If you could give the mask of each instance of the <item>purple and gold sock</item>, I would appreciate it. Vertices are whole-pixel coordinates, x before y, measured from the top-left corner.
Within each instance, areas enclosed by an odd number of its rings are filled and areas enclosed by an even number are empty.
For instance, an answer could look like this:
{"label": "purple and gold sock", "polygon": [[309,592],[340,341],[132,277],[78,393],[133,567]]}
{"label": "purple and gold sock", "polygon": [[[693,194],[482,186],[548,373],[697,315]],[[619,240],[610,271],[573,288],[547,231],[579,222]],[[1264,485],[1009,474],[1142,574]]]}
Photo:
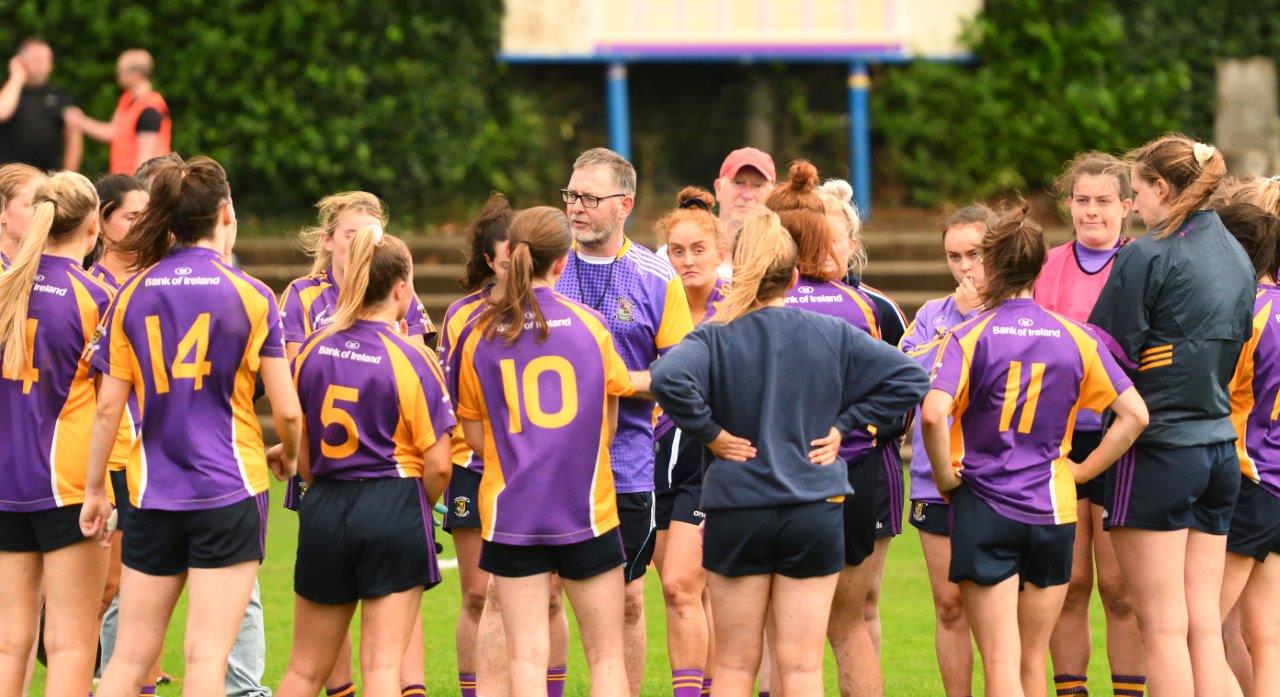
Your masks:
{"label": "purple and gold sock", "polygon": [[1083,696],[1087,697],[1088,693],[1087,684],[1087,676],[1083,675],[1061,674],[1055,674],[1053,678],[1057,697],[1070,696]]}
{"label": "purple and gold sock", "polygon": [[426,693],[425,686],[421,684],[402,686],[401,697],[425,697]]}
{"label": "purple and gold sock", "polygon": [[140,690],[140,697],[155,697],[157,688],[156,684],[144,684]]}
{"label": "purple and gold sock", "polygon": [[674,697],[699,697],[703,683],[703,671],[695,668],[672,670],[672,685]]}
{"label": "purple and gold sock", "polygon": [[1139,675],[1124,675],[1112,674],[1113,693],[1118,697],[1143,697],[1145,690],[1145,676]]}
{"label": "purple and gold sock", "polygon": [[560,666],[558,667],[549,667],[546,674],[546,684],[548,697],[563,697],[564,693],[567,676],[567,666]]}
{"label": "purple and gold sock", "polygon": [[700,694],[704,696],[709,696],[711,692],[713,678],[704,675]]}
{"label": "purple and gold sock", "polygon": [[333,688],[325,688],[326,697],[354,697],[356,694],[356,688],[352,682],[349,682],[344,685]]}
{"label": "purple and gold sock", "polygon": [[458,673],[458,680],[461,693],[461,697],[476,697],[477,682],[475,673]]}

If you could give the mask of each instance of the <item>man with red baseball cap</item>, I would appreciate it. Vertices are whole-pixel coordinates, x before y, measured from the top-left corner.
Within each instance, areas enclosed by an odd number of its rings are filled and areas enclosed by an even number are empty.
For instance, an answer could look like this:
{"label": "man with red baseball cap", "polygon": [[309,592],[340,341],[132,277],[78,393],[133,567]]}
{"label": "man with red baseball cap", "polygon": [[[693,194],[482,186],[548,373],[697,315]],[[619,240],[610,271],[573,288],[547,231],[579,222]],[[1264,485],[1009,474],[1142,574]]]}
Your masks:
{"label": "man with red baseball cap", "polygon": [[768,154],[751,146],[733,150],[722,163],[718,178],[713,183],[719,211],[719,218],[735,236],[744,214],[752,204],[763,204],[776,185],[776,173],[773,158]]}

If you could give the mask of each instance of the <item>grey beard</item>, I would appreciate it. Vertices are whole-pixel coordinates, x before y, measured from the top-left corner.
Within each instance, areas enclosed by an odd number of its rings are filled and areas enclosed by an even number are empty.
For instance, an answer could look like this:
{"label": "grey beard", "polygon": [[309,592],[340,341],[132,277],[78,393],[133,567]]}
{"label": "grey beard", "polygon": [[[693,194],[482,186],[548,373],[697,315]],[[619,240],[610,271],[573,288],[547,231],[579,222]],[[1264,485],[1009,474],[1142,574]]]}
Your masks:
{"label": "grey beard", "polygon": [[578,244],[587,247],[596,247],[603,244],[611,238],[615,231],[612,227],[605,227],[603,228],[592,228],[588,230],[579,232],[577,234],[576,240]]}

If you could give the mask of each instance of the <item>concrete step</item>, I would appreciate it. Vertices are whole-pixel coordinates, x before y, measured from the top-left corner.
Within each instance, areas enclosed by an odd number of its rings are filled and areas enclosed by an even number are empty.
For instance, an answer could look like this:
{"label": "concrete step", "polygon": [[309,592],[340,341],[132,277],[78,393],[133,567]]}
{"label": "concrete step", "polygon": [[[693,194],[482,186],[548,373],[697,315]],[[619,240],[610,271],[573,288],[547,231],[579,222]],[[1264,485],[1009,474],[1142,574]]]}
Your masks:
{"label": "concrete step", "polygon": [[[455,293],[461,295],[457,281],[463,272],[462,263],[416,263],[414,270],[414,290],[421,294],[438,294]],[[279,294],[294,280],[308,274],[311,268],[309,264],[287,263],[246,263],[242,262],[241,269],[265,283]]]}

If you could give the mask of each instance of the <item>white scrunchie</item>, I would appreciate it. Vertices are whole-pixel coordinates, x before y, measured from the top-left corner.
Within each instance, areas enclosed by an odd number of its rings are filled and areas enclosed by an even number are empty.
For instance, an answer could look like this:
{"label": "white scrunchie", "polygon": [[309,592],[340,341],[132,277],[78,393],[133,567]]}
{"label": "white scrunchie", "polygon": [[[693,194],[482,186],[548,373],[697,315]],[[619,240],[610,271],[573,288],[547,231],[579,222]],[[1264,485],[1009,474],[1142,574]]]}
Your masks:
{"label": "white scrunchie", "polygon": [[1197,142],[1193,145],[1193,154],[1199,166],[1203,167],[1207,164],[1214,154],[1216,150],[1213,145]]}
{"label": "white scrunchie", "polygon": [[384,233],[382,226],[377,224],[369,226],[369,228],[372,232],[373,242],[374,245],[378,245],[382,240]]}

